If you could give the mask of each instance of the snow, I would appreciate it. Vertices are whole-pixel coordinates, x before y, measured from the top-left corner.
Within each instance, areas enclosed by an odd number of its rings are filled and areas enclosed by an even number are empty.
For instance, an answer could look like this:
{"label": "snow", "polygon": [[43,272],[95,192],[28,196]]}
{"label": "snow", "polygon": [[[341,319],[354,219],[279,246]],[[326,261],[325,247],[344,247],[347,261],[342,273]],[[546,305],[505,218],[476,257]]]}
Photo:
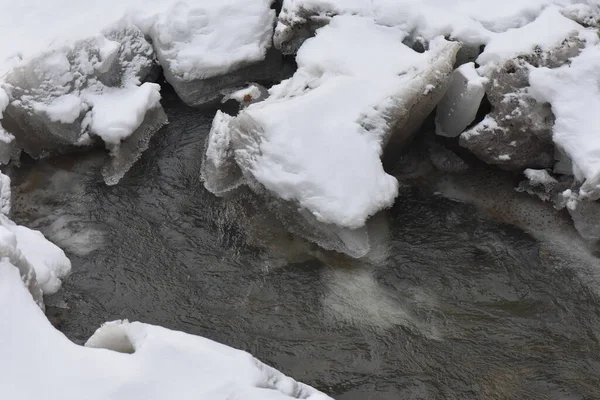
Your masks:
{"label": "snow", "polygon": [[116,146],[123,140],[131,135],[142,123],[147,111],[160,106],[160,85],[153,83],[145,83],[140,86],[133,86],[122,89],[106,89],[100,94],[92,93],[84,95],[86,102],[92,105],[92,111],[90,128],[93,133],[101,137],[106,144]]}
{"label": "snow", "polygon": [[576,57],[569,64],[555,69],[543,68],[531,68],[530,75],[531,92],[540,101],[546,101],[550,103],[556,119],[553,131],[553,140],[568,156],[572,161],[575,169],[581,172],[585,179],[592,180],[600,174],[600,116],[597,112],[600,107],[600,87],[598,83],[600,79],[600,46],[589,45]]}
{"label": "snow", "polygon": [[188,1],[186,2],[174,2],[157,14],[153,8],[133,17],[136,22],[152,39],[161,65],[183,80],[204,79],[234,71],[243,65],[264,60],[267,49],[271,47],[272,35],[275,18],[275,11],[270,9],[272,0],[207,0],[200,2]]}
{"label": "snow", "polygon": [[587,29],[563,15],[558,7],[547,7],[533,22],[517,29],[515,28],[493,35],[486,45],[485,50],[476,60],[481,66],[492,62],[499,63],[503,62],[518,55],[531,53],[536,49],[546,52],[557,46],[566,38],[575,33],[583,41],[595,42],[598,40],[597,33],[593,30]]}
{"label": "snow", "polygon": [[[398,105],[397,101],[409,100],[414,93],[421,93],[429,82],[425,76],[438,57],[448,64],[448,53],[456,52],[457,47],[440,38],[432,42],[430,51],[421,55],[401,43],[406,36],[405,31],[375,24],[372,19],[352,16],[334,17],[329,25],[319,30],[316,37],[305,42],[297,56],[298,69],[294,76],[269,90],[270,97],[247,108],[228,124],[229,130],[223,128],[221,123],[211,132],[208,151],[219,148],[210,144],[231,140],[237,162],[245,173],[282,199],[297,202],[302,209],[306,209],[320,222],[355,229],[363,226],[369,216],[393,204],[398,188],[397,180],[384,172],[380,158],[390,128],[385,116],[392,114],[396,108],[410,109],[411,104]],[[339,43],[354,43],[351,49]]]}
{"label": "snow", "polygon": [[[102,326],[83,347],[71,342],[51,325],[26,289],[16,268],[7,257],[0,261],[0,326],[0,387],[2,398],[14,400],[47,399],[76,400],[135,400],[194,399],[217,400],[237,399],[260,400],[284,400],[288,399],[327,400],[331,398],[306,385],[299,383],[257,360],[248,353],[222,345],[207,339],[137,322],[117,321]],[[0,241],[4,240],[0,229]]]}
{"label": "snow", "polygon": [[61,286],[61,278],[70,273],[71,267],[71,263],[62,250],[45,238],[42,233],[16,224],[9,219],[5,215],[0,215],[0,226],[13,234],[16,242],[16,247],[26,259],[31,264],[35,271],[38,283],[45,294],[52,294],[57,292]]}
{"label": "snow", "polygon": [[[428,40],[440,35],[444,35],[471,45],[486,44],[499,33],[524,26],[531,22],[547,8],[556,5],[564,8],[580,1],[574,0],[510,0],[500,1],[478,0],[317,0],[284,0],[283,8],[276,31],[275,43],[279,44],[288,39],[297,25],[305,24],[310,17],[328,20],[333,15],[353,15],[370,16],[380,23],[390,26],[397,26],[416,36],[420,36]],[[551,28],[547,34],[552,35]]]}

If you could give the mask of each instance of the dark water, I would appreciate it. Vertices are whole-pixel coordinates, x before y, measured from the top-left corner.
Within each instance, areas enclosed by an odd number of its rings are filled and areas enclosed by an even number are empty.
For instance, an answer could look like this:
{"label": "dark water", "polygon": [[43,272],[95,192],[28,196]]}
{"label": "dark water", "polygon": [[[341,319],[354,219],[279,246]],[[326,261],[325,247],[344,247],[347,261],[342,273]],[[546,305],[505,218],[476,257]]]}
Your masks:
{"label": "dark water", "polygon": [[[171,123],[156,135],[149,150],[117,187],[106,187],[99,173],[103,154],[64,157],[37,163],[27,162],[12,172],[14,191],[14,218],[18,223],[37,228],[66,250],[74,265],[60,292],[47,300],[49,317],[68,337],[82,344],[103,321],[126,318],[143,321],[204,336],[247,351],[271,365],[342,400],[453,399],[600,399],[600,298],[595,273],[600,263],[548,214],[527,211],[522,198],[494,183],[498,193],[476,201],[477,207],[439,195],[461,198],[486,189],[474,179],[437,176],[435,184],[404,186],[395,208],[379,217],[381,238],[370,260],[359,261],[321,251],[283,232],[250,194],[229,200],[218,199],[205,190],[199,178],[201,155],[214,110],[203,112],[186,108],[168,91],[164,101]],[[546,226],[559,226],[552,235]],[[506,222],[520,223],[524,230]]]}

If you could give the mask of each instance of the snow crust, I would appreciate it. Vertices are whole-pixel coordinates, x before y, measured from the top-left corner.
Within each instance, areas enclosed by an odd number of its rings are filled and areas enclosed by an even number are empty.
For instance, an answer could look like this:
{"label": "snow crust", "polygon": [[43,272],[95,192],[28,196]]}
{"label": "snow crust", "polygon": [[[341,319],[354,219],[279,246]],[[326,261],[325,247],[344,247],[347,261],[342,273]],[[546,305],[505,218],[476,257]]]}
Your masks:
{"label": "snow crust", "polygon": [[[262,363],[247,353],[217,343],[207,339],[137,322],[117,321],[102,326],[89,340],[85,348],[71,342],[50,324],[25,287],[17,269],[6,257],[0,263],[0,350],[0,392],[3,398],[14,400],[27,400],[39,398],[69,400],[107,400],[142,400],[187,399],[226,400],[230,399],[271,400],[303,399],[310,400],[331,400],[327,396],[306,385],[299,383]],[[0,228],[0,242],[4,239]]]}
{"label": "snow crust", "polygon": [[[362,226],[370,215],[393,204],[398,188],[397,180],[384,172],[381,161],[382,149],[388,138],[390,121],[385,118],[396,109],[410,108],[410,104],[402,104],[402,98],[410,99],[416,90],[423,91],[426,85],[428,67],[452,46],[440,37],[432,42],[430,51],[420,54],[401,43],[407,34],[399,29],[378,25],[372,19],[353,16],[338,16],[329,25],[319,30],[316,37],[305,42],[297,56],[298,69],[294,76],[269,90],[270,95],[265,101],[252,104],[232,120],[219,114],[208,141],[208,159],[214,161],[225,154],[224,149],[230,141],[237,162],[245,173],[282,199],[296,202],[321,222],[354,229]],[[353,42],[352,50],[339,44]]]}

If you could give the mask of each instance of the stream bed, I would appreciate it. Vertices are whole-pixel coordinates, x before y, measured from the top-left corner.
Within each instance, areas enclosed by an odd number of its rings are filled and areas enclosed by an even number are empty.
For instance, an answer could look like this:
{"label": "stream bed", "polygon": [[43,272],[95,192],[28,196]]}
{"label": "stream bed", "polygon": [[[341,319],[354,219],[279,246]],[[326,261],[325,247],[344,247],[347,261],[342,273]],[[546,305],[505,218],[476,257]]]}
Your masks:
{"label": "stream bed", "polygon": [[[117,186],[105,186],[99,170],[106,157],[103,152],[68,155],[41,161],[24,160],[20,167],[9,170],[13,183],[13,216],[16,223],[40,230],[63,249],[72,261],[73,271],[57,294],[47,298],[47,312],[51,322],[76,343],[82,343],[105,321],[128,318],[200,335],[246,351],[290,376],[324,391],[339,400],[453,399],[600,399],[600,279],[600,260],[560,225],[562,216],[522,216],[502,207],[528,203],[527,196],[502,187],[509,201],[491,193],[491,199],[470,203],[456,193],[466,193],[453,178],[440,177],[434,185],[404,184],[394,208],[377,216],[377,246],[366,260],[357,260],[325,251],[285,232],[273,216],[261,211],[260,203],[250,192],[229,200],[218,198],[205,190],[200,179],[201,156],[215,109],[198,110],[186,107],[165,87],[162,98],[170,123],[155,135],[148,150]],[[547,225],[558,227],[556,235],[549,235]],[[487,189],[474,181],[475,191]]]}

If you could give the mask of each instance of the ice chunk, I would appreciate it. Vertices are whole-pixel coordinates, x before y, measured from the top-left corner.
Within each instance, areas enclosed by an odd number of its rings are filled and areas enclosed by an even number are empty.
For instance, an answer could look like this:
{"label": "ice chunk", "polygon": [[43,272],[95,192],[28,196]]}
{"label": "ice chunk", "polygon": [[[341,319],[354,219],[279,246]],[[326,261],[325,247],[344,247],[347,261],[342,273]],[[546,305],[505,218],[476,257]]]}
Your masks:
{"label": "ice chunk", "polygon": [[16,224],[3,215],[0,215],[0,225],[15,235],[16,247],[35,270],[37,281],[44,293],[45,294],[52,294],[57,292],[61,285],[60,279],[70,273],[71,267],[71,263],[62,250],[52,243],[47,240],[42,233]]}
{"label": "ice chunk", "polygon": [[[21,280],[21,284],[28,290],[38,307],[44,309],[43,293],[37,281],[36,272],[34,268],[17,248],[17,240],[15,234],[10,231],[5,227],[0,225],[0,270],[4,266],[17,267]],[[6,307],[8,303],[2,303]]]}
{"label": "ice chunk", "polygon": [[[153,65],[153,51],[141,32],[133,27],[122,31],[111,32],[93,39],[88,39],[77,42],[70,47],[50,51],[16,67],[5,78],[10,87],[11,102],[6,109],[6,127],[17,136],[17,144],[35,158],[51,152],[61,152],[67,147],[85,143],[89,135],[98,135],[108,144],[113,145],[134,131],[146,110],[157,106],[159,97],[157,86],[136,87],[150,72]],[[116,104],[117,95],[122,100]]]}
{"label": "ice chunk", "polygon": [[449,88],[437,107],[436,120],[436,133],[441,136],[454,137],[459,136],[475,119],[480,106],[485,94],[485,89],[484,85],[486,78],[481,77],[475,69],[474,63],[468,63],[459,67],[453,74]]}
{"label": "ice chunk", "polygon": [[[25,400],[48,397],[49,392],[53,398],[65,400],[109,400],[207,399],[214,400],[238,399],[259,400],[332,400],[328,396],[279,372],[257,360],[249,354],[203,338],[138,322],[116,321],[103,326],[89,339],[87,348],[74,344],[52,326],[24,288],[16,268],[8,262],[0,262],[0,329],[0,360],[11,360],[0,364],[0,391],[6,399]],[[48,368],[47,360],[52,360],[52,368]],[[64,376],[69,376],[69,383],[65,384]]]}
{"label": "ice chunk", "polygon": [[[427,53],[419,54],[401,43],[407,34],[398,29],[377,25],[371,19],[350,16],[335,18],[312,39],[307,40],[297,55],[298,70],[293,77],[270,89],[268,99],[251,105],[234,118],[218,115],[208,140],[207,162],[212,167],[202,169],[207,188],[213,191],[220,177],[208,174],[218,166],[229,166],[233,156],[248,183],[256,182],[280,199],[296,204],[320,223],[351,230],[361,228],[369,216],[393,203],[397,190],[397,180],[384,172],[380,159],[385,145],[405,143],[438,101],[445,90],[459,44],[436,39]],[[349,41],[355,44],[352,50],[340,45]]]}
{"label": "ice chunk", "polygon": [[[160,105],[159,85],[152,83],[139,84],[150,75],[155,67],[152,48],[138,28],[131,27],[109,32],[102,36],[77,42],[70,46],[48,52],[16,67],[7,75],[12,101],[7,107],[4,125],[17,135],[17,145],[35,158],[53,153],[67,151],[73,147],[90,144],[95,136],[100,137],[118,160],[112,160],[108,168],[113,170],[108,181],[115,184],[145,149],[149,138],[167,121]],[[129,152],[120,151],[121,142],[135,134],[143,136],[145,140],[133,139],[128,141]],[[132,148],[134,144],[140,144],[136,149]]]}
{"label": "ice chunk", "polygon": [[0,214],[4,215],[8,217],[10,215],[12,202],[11,193],[12,195],[11,188],[11,181],[9,177],[5,175],[0,172]]}
{"label": "ice chunk", "polygon": [[137,17],[138,23],[151,38],[167,80],[171,83],[181,99],[190,105],[199,105],[221,97],[223,89],[239,86],[247,81],[271,79],[277,74],[277,70],[281,62],[279,57],[271,51],[273,30],[275,19],[275,11],[270,8],[272,0],[234,0],[214,1],[199,4],[179,2],[161,12],[158,16],[147,21]]}
{"label": "ice chunk", "polygon": [[112,146],[111,151],[111,156],[107,164],[103,167],[102,174],[107,185],[116,185],[124,175],[141,156],[144,151],[148,148],[152,137],[161,127],[167,123],[167,116],[162,107],[158,105],[156,107],[147,109],[138,127],[117,146]]}

